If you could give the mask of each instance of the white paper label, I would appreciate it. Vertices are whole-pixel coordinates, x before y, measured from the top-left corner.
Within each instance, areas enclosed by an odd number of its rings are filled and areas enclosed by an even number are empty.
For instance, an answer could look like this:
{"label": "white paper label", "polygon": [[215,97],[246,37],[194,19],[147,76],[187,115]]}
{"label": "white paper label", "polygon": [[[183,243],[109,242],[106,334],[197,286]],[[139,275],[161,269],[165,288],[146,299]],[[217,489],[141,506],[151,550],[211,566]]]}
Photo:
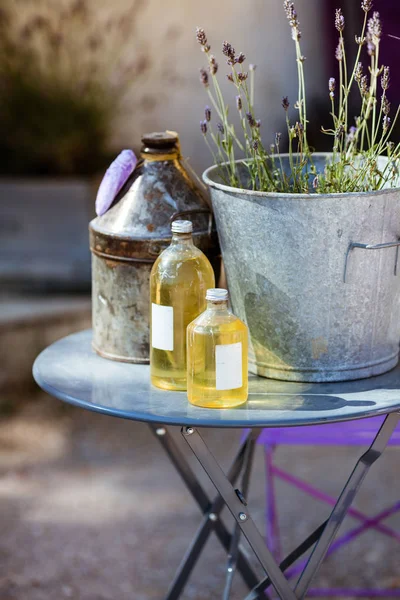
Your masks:
{"label": "white paper label", "polygon": [[173,307],[159,305],[152,302],[152,347],[156,349],[173,351],[174,347],[174,338],[173,315]]}
{"label": "white paper label", "polygon": [[215,349],[216,361],[216,390],[225,390],[236,389],[242,387],[242,342],[223,345],[216,345]]}

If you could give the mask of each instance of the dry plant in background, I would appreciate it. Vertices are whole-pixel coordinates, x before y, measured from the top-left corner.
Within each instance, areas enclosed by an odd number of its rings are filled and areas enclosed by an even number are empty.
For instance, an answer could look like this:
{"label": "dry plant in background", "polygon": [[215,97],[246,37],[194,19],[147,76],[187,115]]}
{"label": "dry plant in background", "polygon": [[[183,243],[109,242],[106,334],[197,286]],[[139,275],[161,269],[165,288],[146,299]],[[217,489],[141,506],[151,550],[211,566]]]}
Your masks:
{"label": "dry plant in background", "polygon": [[146,57],[136,53],[132,33],[137,14],[145,4],[140,0],[129,4],[129,8],[118,11],[114,6],[101,17],[95,3],[84,0],[59,1],[49,0],[7,0],[0,9],[0,172],[8,174],[91,174],[104,167],[109,161],[109,141],[114,121],[124,97],[147,69]]}
{"label": "dry plant in background", "polygon": [[[391,139],[394,126],[399,114],[399,107],[392,112],[388,92],[390,81],[390,68],[379,63],[379,53],[382,40],[382,25],[378,11],[372,13],[372,0],[362,0],[361,7],[364,16],[361,32],[354,40],[358,47],[355,64],[349,68],[343,35],[345,19],[341,9],[336,10],[334,24],[338,34],[338,42],[335,52],[339,75],[328,79],[327,96],[332,126],[321,130],[332,138],[332,155],[326,164],[323,172],[317,172],[307,137],[307,127],[311,116],[307,110],[304,63],[306,59],[301,50],[301,37],[300,24],[293,2],[284,0],[283,4],[295,49],[298,79],[298,94],[293,106],[295,117],[292,121],[289,98],[285,96],[282,101],[289,141],[288,154],[289,170],[281,152],[281,133],[276,133],[272,144],[266,146],[261,139],[261,122],[256,116],[254,108],[254,89],[255,65],[245,66],[246,56],[242,53],[237,54],[231,43],[224,41],[221,50],[230,69],[226,76],[232,84],[235,95],[235,108],[240,116],[241,134],[237,134],[229,118],[229,105],[225,102],[218,80],[218,64],[203,29],[197,28],[197,40],[208,61],[208,69],[200,69],[200,80],[208,94],[211,106],[207,106],[200,127],[216,163],[220,165],[220,174],[223,182],[235,187],[247,187],[264,192],[325,193],[370,191],[398,185],[398,171],[400,155],[400,145]],[[360,112],[353,118],[349,113],[349,95],[354,86],[359,90]],[[236,160],[237,151],[244,155],[249,177],[249,182],[240,180]],[[361,61],[363,53],[367,53],[369,65],[365,70]],[[216,113],[217,123],[213,126],[212,112]],[[379,160],[382,155],[389,158],[385,161]]]}

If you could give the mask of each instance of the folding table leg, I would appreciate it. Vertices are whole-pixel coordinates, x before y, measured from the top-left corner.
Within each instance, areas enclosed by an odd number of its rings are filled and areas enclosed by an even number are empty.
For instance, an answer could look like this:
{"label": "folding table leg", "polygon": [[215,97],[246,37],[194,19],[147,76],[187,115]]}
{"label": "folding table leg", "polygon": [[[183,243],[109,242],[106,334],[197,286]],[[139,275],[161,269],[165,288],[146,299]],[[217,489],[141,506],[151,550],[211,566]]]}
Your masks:
{"label": "folding table leg", "polygon": [[[229,600],[230,594],[237,565],[239,547],[240,535],[241,530],[238,524],[236,522],[228,555],[226,581],[223,596],[223,600]],[[243,499],[247,497],[249,487],[251,471],[255,447],[256,439],[249,439],[247,444],[244,462],[244,468],[241,483],[241,492],[243,496]]]}
{"label": "folding table leg", "polygon": [[[181,563],[170,587],[165,600],[178,600],[203,548],[211,532],[214,531],[225,549],[228,552],[232,542],[232,537],[223,522],[219,519],[219,515],[224,505],[222,498],[218,496],[211,502],[186,459],[174,441],[168,428],[149,424],[152,431],[161,444],[184,481],[188,489],[199,506],[204,516],[200,526]],[[237,567],[245,582],[251,590],[257,583],[258,579],[240,547],[238,553]],[[241,446],[235,458],[229,471],[230,480],[235,481],[242,468],[247,444],[251,439],[250,435]]]}
{"label": "folding table leg", "polygon": [[295,600],[296,597],[288,582],[266,546],[263,538],[258,530],[240,498],[235,491],[228,479],[196,429],[192,427],[183,427],[182,434],[198,460],[211,480],[235,519],[239,525],[242,532],[245,536],[262,566],[271,580],[273,586],[281,599],[286,600]]}
{"label": "folding table leg", "polygon": [[336,503],[325,527],[300,577],[295,589],[297,598],[304,598],[310,585],[320,566],[334,538],[370,467],[382,454],[400,418],[400,413],[392,413],[387,415],[373,442],[368,450],[358,461],[343,490]]}

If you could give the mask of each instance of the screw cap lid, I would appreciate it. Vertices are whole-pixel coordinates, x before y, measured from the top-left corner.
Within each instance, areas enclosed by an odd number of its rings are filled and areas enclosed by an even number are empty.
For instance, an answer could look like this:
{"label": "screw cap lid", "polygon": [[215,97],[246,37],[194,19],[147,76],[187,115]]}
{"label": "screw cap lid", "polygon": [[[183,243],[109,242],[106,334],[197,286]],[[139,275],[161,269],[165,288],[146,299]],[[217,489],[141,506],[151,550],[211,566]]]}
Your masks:
{"label": "screw cap lid", "polygon": [[206,300],[208,300],[216,302],[224,302],[228,300],[228,290],[221,288],[212,288],[207,290],[206,295]]}
{"label": "screw cap lid", "polygon": [[193,226],[191,221],[187,220],[176,220],[172,222],[171,227],[171,231],[174,233],[191,233],[193,230]]}

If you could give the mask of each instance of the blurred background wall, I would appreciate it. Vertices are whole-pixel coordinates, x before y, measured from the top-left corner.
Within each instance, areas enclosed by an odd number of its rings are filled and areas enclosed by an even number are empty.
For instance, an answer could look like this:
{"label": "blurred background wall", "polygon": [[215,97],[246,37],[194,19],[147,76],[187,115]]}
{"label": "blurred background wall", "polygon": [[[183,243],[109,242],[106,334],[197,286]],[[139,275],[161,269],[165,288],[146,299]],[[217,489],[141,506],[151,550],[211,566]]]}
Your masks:
{"label": "blurred background wall", "polygon": [[[199,122],[203,117],[204,105],[210,103],[199,79],[199,68],[207,66],[195,38],[195,27],[200,26],[205,29],[212,51],[218,60],[220,77],[226,97],[234,101],[235,92],[225,76],[229,69],[220,49],[224,40],[230,41],[236,50],[245,52],[248,63],[256,64],[256,109],[261,119],[264,136],[273,142],[275,131],[284,129],[284,113],[281,106],[282,97],[287,95],[295,102],[297,90],[294,46],[281,2],[276,0],[254,0],[250,2],[207,1],[202,2],[171,0],[165,6],[158,0],[140,1],[141,8],[136,26],[145,39],[141,50],[146,58],[148,69],[142,83],[133,90],[134,100],[127,105],[132,112],[122,124],[121,133],[125,144],[139,141],[141,133],[145,130],[172,128],[180,133],[184,152],[199,173],[213,162],[199,130]],[[326,72],[326,56],[322,51],[326,23],[324,2],[316,0],[300,0],[297,4],[303,35],[303,49],[307,59],[308,89],[311,103],[322,100],[327,95],[321,84]]]}

